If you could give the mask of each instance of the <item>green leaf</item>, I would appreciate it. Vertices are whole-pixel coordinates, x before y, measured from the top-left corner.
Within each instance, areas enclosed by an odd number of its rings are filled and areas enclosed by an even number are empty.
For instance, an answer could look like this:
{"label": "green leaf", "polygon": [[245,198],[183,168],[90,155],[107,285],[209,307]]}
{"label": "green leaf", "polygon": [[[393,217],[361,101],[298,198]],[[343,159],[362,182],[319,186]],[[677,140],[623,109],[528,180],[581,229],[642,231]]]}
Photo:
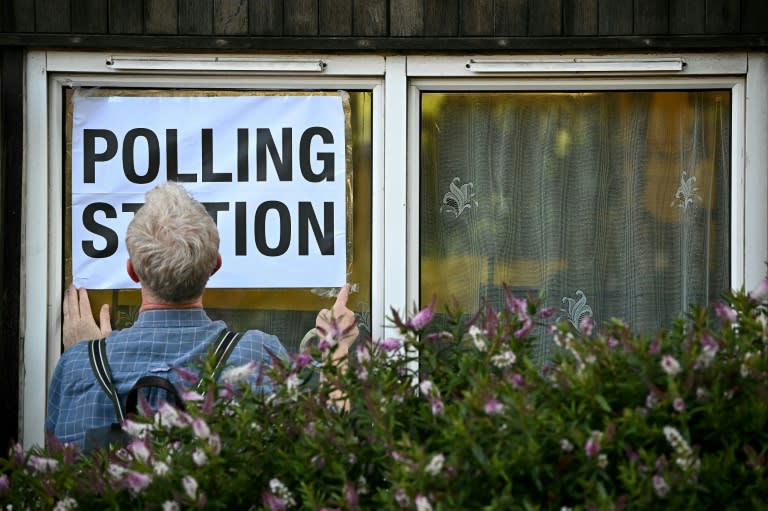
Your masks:
{"label": "green leaf", "polygon": [[595,399],[602,409],[607,412],[611,412],[612,410],[605,398],[601,395],[599,394],[595,396]]}

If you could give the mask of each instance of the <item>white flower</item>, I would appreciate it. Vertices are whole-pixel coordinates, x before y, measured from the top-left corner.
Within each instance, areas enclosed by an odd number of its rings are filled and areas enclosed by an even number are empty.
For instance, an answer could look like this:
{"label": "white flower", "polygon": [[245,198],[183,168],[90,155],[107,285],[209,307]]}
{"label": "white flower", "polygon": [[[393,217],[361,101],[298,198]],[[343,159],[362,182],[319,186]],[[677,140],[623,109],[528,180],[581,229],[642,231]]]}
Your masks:
{"label": "white flower", "polygon": [[290,398],[295,401],[298,397],[298,391],[301,381],[297,373],[293,373],[287,377],[285,381],[286,389],[288,393]]}
{"label": "white flower", "polygon": [[169,473],[170,470],[169,466],[165,463],[161,461],[158,461],[153,464],[153,470],[155,474],[159,476],[163,476]]}
{"label": "white flower", "polygon": [[506,350],[498,354],[491,357],[491,361],[493,365],[499,368],[503,368],[511,366],[516,361],[516,357],[515,353],[509,350]]}
{"label": "white flower", "polygon": [[206,453],[200,448],[196,448],[193,452],[192,456],[193,460],[196,465],[201,467],[205,465],[208,461]]}
{"label": "white flower", "polygon": [[175,407],[166,402],[163,402],[155,415],[155,425],[159,427],[162,426],[169,429],[175,427],[182,427],[186,426],[184,418]]}
{"label": "white flower", "polygon": [[256,366],[256,362],[253,360],[241,366],[236,366],[223,371],[220,378],[224,382],[235,384],[246,381],[254,373]]}
{"label": "white flower", "polygon": [[431,380],[423,380],[420,384],[420,389],[423,395],[428,396],[430,396],[433,388]]}
{"label": "white flower", "polygon": [[657,496],[661,498],[665,498],[668,494],[670,489],[667,483],[662,476],[658,475],[654,475],[652,479],[653,488]]}
{"label": "white flower", "polygon": [[485,334],[482,330],[475,325],[472,325],[469,330],[469,334],[476,348],[481,352],[485,352],[487,349],[487,344],[485,340],[481,336]]}
{"label": "white flower", "polygon": [[664,372],[671,376],[675,376],[681,372],[681,367],[678,361],[673,357],[669,355],[664,355],[661,361],[661,365]]}
{"label": "white flower", "polygon": [[599,454],[598,457],[597,461],[597,465],[601,468],[606,468],[608,465],[608,460],[606,455],[604,454]]}
{"label": "white flower", "polygon": [[444,461],[445,459],[443,454],[435,454],[425,468],[425,472],[430,475],[435,476],[441,472],[443,467]]}
{"label": "white flower", "polygon": [[205,420],[201,418],[196,418],[192,424],[192,428],[194,433],[197,438],[202,439],[207,439],[210,435],[210,429]]}
{"label": "white flower", "polygon": [[198,484],[194,477],[187,475],[182,478],[182,485],[187,496],[191,499],[196,499],[197,495]]}
{"label": "white flower", "polygon": [[432,507],[429,501],[426,496],[419,495],[415,498],[415,502],[417,511],[432,511]]}
{"label": "white flower", "polygon": [[269,481],[269,486],[272,493],[274,494],[285,503],[286,507],[292,507],[296,504],[293,496],[288,488],[277,478],[274,478]]}
{"label": "white flower", "polygon": [[78,504],[76,500],[71,497],[67,497],[59,501],[58,501],[52,511],[69,511],[77,508]]}
{"label": "white flower", "polygon": [[565,452],[570,452],[574,449],[574,445],[567,439],[564,438],[559,441],[561,449]]}
{"label": "white flower", "polygon": [[145,443],[141,440],[137,440],[128,445],[127,449],[131,452],[134,458],[135,459],[142,462],[146,462],[150,456],[150,452]]}
{"label": "white flower", "polygon": [[107,470],[111,477],[115,479],[120,479],[124,476],[127,471],[125,467],[114,463],[110,463]]}
{"label": "white flower", "polygon": [[154,426],[149,423],[142,423],[134,421],[130,419],[126,419],[122,424],[123,431],[136,438],[143,439],[152,431],[154,430]]}
{"label": "white flower", "polygon": [[168,501],[163,502],[162,507],[163,511],[180,511],[180,507],[178,503],[175,501],[170,500]]}
{"label": "white flower", "polygon": [[32,455],[27,462],[29,467],[38,473],[46,473],[55,472],[58,468],[59,463],[57,459],[43,457]]}

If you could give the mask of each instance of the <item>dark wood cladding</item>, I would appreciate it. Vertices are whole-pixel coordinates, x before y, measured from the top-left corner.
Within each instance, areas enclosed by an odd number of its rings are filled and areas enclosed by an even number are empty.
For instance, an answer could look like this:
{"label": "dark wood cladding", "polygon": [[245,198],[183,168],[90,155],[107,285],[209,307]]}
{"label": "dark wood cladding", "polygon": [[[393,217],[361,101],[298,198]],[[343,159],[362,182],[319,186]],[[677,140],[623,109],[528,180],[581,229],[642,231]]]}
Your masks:
{"label": "dark wood cladding", "polygon": [[157,49],[158,40],[147,46],[150,36],[162,36],[163,49],[260,49],[264,38],[273,38],[265,49],[304,49],[307,45],[316,50],[444,50],[443,41],[452,38],[451,48],[477,51],[479,40],[489,45],[483,49],[490,51],[507,48],[553,50],[588,46],[598,48],[603,37],[612,45],[634,50],[634,38],[645,38],[647,50],[655,40],[663,47],[695,48],[694,43],[709,49],[718,49],[720,41],[734,37],[750,46],[765,47],[765,37],[768,33],[768,1],[764,0],[3,0],[0,22],[0,45],[34,45],[42,41],[51,46],[84,48],[83,41],[88,40],[94,48],[125,46],[123,36],[131,36],[136,49]]}
{"label": "dark wood cladding", "polygon": [[2,234],[0,241],[0,330],[3,334],[0,338],[0,385],[4,395],[0,401],[0,448],[4,457],[12,441],[20,440],[18,431],[20,378],[19,363],[21,344],[19,334],[20,294],[20,275],[18,263],[21,259],[21,217],[23,141],[23,130],[18,128],[23,125],[23,76],[24,54],[21,48],[0,49],[0,76],[4,77],[0,83],[0,132],[2,139],[0,166],[0,227]]}

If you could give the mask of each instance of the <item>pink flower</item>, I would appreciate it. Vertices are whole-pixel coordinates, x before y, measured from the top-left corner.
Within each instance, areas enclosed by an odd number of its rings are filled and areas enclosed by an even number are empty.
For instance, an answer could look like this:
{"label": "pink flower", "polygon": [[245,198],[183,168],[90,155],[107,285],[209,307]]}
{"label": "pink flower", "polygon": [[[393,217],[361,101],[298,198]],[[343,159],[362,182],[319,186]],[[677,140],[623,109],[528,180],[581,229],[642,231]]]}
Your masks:
{"label": "pink flower", "polygon": [[346,481],[344,488],[344,493],[345,499],[349,507],[349,509],[353,510],[357,509],[359,500],[357,491],[354,482],[350,481]]}
{"label": "pink flower", "polygon": [[431,400],[431,410],[433,414],[433,415],[437,415],[441,413],[444,409],[444,405],[442,401],[437,398],[435,398]]}
{"label": "pink flower", "polygon": [[491,415],[499,414],[503,412],[504,407],[502,403],[493,398],[489,398],[486,402],[484,406],[484,410],[486,414]]}
{"label": "pink flower", "polygon": [[410,499],[403,488],[398,488],[395,492],[395,500],[401,508],[405,508],[410,506]]}
{"label": "pink flower", "polygon": [[768,298],[768,277],[764,277],[761,281],[749,294],[749,297],[756,301],[761,302]]}
{"label": "pink flower", "polygon": [[10,482],[8,477],[6,474],[2,474],[1,476],[0,474],[0,494],[4,493],[9,490],[10,486]]}
{"label": "pink flower", "polygon": [[527,336],[533,328],[534,325],[532,319],[526,315],[525,318],[521,318],[523,322],[522,326],[512,334],[518,339],[521,339]]}
{"label": "pink flower", "polygon": [[590,436],[585,445],[585,454],[589,457],[594,457],[600,452],[601,448],[602,433],[599,431],[592,431]]}
{"label": "pink flower", "polygon": [[663,355],[661,362],[661,366],[665,373],[671,376],[675,376],[681,372],[681,367],[679,363],[675,358],[670,355]]}
{"label": "pink flower", "polygon": [[682,412],[686,407],[685,403],[683,399],[678,397],[673,400],[673,409],[678,412]]}
{"label": "pink flower", "polygon": [[736,311],[732,309],[729,305],[723,302],[719,302],[715,304],[715,312],[716,314],[723,324],[731,324],[737,322],[737,315]]}
{"label": "pink flower", "polygon": [[580,331],[586,336],[590,336],[593,332],[594,322],[592,317],[586,314],[581,320],[579,326]]}
{"label": "pink flower", "polygon": [[655,493],[658,497],[663,498],[667,496],[670,490],[669,486],[663,477],[659,475],[654,475],[652,479],[652,483]]}
{"label": "pink flower", "polygon": [[656,337],[650,344],[648,350],[650,354],[657,354],[659,353],[661,349],[660,340]]}
{"label": "pink flower", "polygon": [[266,491],[262,494],[262,498],[264,503],[270,511],[283,511],[287,509],[287,504],[281,499],[272,493],[272,492]]}
{"label": "pink flower", "polygon": [[151,476],[138,472],[132,470],[127,472],[125,476],[124,481],[129,490],[134,493],[139,493],[145,489],[149,486],[152,480]]}
{"label": "pink flower", "polygon": [[554,315],[555,311],[555,307],[545,307],[538,311],[537,315],[541,318],[548,318]]}
{"label": "pink flower", "polygon": [[436,304],[436,300],[433,298],[429,305],[416,313],[406,324],[406,326],[414,330],[418,331],[422,330],[432,321]]}
{"label": "pink flower", "polygon": [[378,347],[382,350],[386,352],[395,351],[401,347],[401,340],[393,338],[389,338],[379,342]]}
{"label": "pink flower", "polygon": [[28,466],[34,470],[38,473],[42,473],[55,472],[58,468],[59,463],[57,459],[43,457],[32,455],[28,461]]}
{"label": "pink flower", "polygon": [[517,373],[513,373],[511,377],[511,383],[513,387],[513,388],[518,389],[523,387],[524,385],[524,378],[521,374]]}

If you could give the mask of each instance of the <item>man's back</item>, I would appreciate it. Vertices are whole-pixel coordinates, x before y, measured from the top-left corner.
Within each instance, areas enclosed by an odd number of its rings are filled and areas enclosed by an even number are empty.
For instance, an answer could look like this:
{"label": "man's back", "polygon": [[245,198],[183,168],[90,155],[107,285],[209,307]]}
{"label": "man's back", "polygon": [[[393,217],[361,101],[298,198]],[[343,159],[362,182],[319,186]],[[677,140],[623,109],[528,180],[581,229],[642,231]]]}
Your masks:
{"label": "man's back", "polygon": [[[220,321],[212,322],[201,308],[149,310],[142,312],[134,325],[127,329],[113,332],[107,339],[107,354],[116,389],[122,400],[139,377],[146,375],[156,375],[168,378],[174,384],[178,379],[173,367],[195,368],[198,360],[205,358],[212,343],[226,325]],[[61,441],[77,443],[82,446],[85,430],[108,425],[116,420],[113,405],[95,379],[89,361],[85,343],[81,342],[64,352],[52,379],[48,401],[48,417],[45,428],[54,433]],[[286,359],[288,353],[276,337],[259,331],[247,331],[243,336],[229,358],[228,365],[241,365],[253,361],[265,368],[271,364],[273,356]],[[257,390],[271,391],[267,383]],[[151,402],[158,396],[150,396]]]}

